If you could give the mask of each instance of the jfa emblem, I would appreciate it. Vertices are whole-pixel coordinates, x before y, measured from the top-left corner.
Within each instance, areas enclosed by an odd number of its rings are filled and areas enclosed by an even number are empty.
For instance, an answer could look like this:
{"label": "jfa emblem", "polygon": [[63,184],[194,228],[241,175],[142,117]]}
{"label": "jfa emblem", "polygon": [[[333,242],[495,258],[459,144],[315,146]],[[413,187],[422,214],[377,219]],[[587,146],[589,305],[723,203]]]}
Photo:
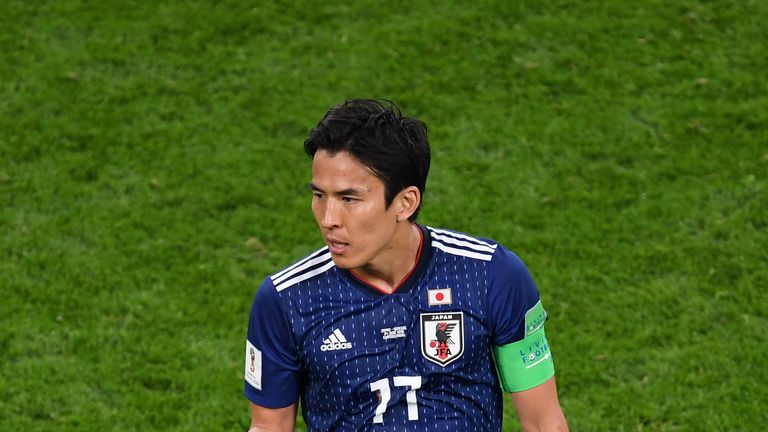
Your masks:
{"label": "jfa emblem", "polygon": [[420,313],[421,329],[421,348],[423,356],[429,360],[442,366],[445,366],[457,359],[463,354],[464,345],[463,320],[463,312],[443,312],[439,313]]}

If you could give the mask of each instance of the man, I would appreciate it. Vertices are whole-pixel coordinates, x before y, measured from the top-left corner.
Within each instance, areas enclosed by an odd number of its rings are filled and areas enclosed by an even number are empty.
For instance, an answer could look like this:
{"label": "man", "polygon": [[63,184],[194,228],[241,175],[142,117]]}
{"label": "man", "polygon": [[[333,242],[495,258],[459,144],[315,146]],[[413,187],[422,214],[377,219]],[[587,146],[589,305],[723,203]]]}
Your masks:
{"label": "man", "polygon": [[251,431],[293,431],[300,398],[304,420],[311,431],[501,431],[503,391],[510,392],[524,431],[559,431],[568,429],[557,396],[552,359],[543,328],[546,316],[535,285],[521,259],[496,242],[455,232],[415,224],[421,204],[431,160],[425,124],[402,116],[395,104],[353,99],[331,109],[311,132],[303,147],[312,158],[312,210],[326,246],[265,280],[256,294],[250,317],[246,347],[245,396],[251,401]]}

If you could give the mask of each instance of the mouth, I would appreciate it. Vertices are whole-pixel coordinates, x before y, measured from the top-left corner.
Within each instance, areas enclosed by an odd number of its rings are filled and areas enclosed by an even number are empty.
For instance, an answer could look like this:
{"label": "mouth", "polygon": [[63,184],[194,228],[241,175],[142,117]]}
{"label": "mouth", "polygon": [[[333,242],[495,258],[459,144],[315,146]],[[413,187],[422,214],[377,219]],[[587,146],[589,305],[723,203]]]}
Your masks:
{"label": "mouth", "polygon": [[342,254],[346,251],[350,244],[343,242],[339,241],[335,239],[328,239],[327,237],[326,242],[331,253],[337,255]]}

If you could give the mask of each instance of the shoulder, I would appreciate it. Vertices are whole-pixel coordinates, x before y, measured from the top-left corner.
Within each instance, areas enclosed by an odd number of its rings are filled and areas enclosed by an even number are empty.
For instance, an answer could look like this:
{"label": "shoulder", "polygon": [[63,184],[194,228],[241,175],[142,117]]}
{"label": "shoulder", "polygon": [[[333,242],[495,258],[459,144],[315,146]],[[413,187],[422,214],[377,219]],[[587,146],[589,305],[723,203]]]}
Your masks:
{"label": "shoulder", "polygon": [[303,290],[289,290],[289,288],[312,282],[314,278],[322,278],[334,265],[326,246],[297,261],[291,265],[265,278],[257,289],[252,306],[252,313],[257,310],[262,314],[279,314],[285,311],[287,306],[286,302],[290,303],[289,299],[302,294]]}
{"label": "shoulder", "polygon": [[485,261],[491,261],[500,245],[496,242],[492,240],[472,236],[461,232],[445,229],[426,226],[431,238],[430,241],[432,247],[448,254],[473,259]]}
{"label": "shoulder", "polygon": [[431,237],[431,246],[450,254],[487,261],[491,261],[496,265],[510,266],[515,267],[524,266],[521,259],[513,252],[495,240],[470,235],[457,231],[427,226]]}
{"label": "shoulder", "polygon": [[267,277],[263,284],[271,284],[278,293],[286,289],[313,278],[320,277],[334,267],[334,264],[330,253],[327,247],[319,249],[289,266]]}
{"label": "shoulder", "polygon": [[495,240],[481,237],[474,236],[457,231],[426,226],[430,234],[432,247],[450,255],[467,258],[474,260],[486,261],[492,274],[508,276],[514,275],[527,274],[528,270],[522,260],[518,255]]}

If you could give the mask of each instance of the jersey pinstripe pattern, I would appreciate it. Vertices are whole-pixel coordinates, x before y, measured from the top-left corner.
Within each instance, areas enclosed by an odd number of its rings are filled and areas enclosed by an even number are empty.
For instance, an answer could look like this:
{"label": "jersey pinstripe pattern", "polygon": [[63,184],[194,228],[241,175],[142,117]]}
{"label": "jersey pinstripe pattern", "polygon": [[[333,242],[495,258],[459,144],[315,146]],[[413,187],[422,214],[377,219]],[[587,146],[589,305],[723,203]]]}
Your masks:
{"label": "jersey pinstripe pattern", "polygon": [[[346,270],[336,268],[326,247],[266,279],[257,292],[249,321],[248,340],[261,354],[261,390],[245,383],[245,397],[257,404],[274,408],[291,405],[300,397],[305,421],[311,431],[501,431],[502,398],[490,349],[492,344],[503,345],[523,338],[525,312],[539,301],[538,292],[524,265],[516,256],[495,242],[452,231],[420,226],[424,239],[419,262],[410,277],[393,294],[385,295],[370,287]],[[451,289],[451,303],[429,306],[428,289]],[[430,360],[424,352],[442,347],[444,359]]]}

